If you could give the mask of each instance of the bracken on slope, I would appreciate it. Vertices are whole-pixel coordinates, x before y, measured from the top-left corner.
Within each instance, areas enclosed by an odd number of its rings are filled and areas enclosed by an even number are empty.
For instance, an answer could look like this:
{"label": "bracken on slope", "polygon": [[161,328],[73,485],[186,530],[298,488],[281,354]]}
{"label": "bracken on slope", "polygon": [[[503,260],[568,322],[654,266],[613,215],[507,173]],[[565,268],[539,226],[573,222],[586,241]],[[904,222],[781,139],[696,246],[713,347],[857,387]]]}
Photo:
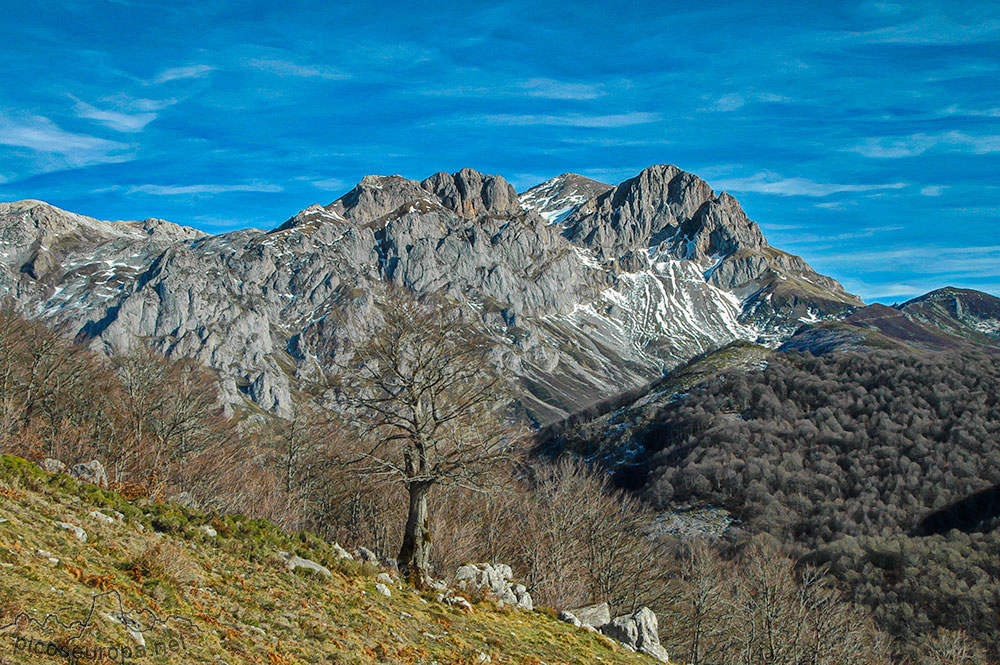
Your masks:
{"label": "bracken on slope", "polygon": [[[48,474],[21,459],[3,455],[0,460],[0,656],[3,663],[29,664],[66,662],[57,649],[84,649],[82,661],[98,662],[99,649],[114,662],[211,663],[286,665],[329,663],[552,664],[605,663],[623,665],[656,662],[606,638],[557,620],[553,611],[501,610],[485,599],[468,610],[437,602],[433,595],[394,585],[388,598],[377,589],[377,568],[339,559],[333,546],[309,534],[289,534],[266,522],[233,515],[210,515],[181,506],[146,501],[133,503],[112,492],[59,475]],[[331,571],[330,577],[301,568],[291,572],[279,552],[283,550],[319,563]],[[85,542],[59,522],[83,528]]]}

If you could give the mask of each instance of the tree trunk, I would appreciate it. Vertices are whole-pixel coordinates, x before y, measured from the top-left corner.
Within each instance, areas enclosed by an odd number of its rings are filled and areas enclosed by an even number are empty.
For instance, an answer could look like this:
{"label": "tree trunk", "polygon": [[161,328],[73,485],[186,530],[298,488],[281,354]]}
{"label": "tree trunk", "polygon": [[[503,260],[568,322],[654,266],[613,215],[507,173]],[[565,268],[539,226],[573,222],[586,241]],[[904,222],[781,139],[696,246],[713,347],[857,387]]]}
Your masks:
{"label": "tree trunk", "polygon": [[430,549],[431,543],[427,507],[427,496],[430,484],[415,482],[409,485],[409,511],[402,545],[398,558],[398,563],[401,576],[419,589],[429,577],[430,569]]}

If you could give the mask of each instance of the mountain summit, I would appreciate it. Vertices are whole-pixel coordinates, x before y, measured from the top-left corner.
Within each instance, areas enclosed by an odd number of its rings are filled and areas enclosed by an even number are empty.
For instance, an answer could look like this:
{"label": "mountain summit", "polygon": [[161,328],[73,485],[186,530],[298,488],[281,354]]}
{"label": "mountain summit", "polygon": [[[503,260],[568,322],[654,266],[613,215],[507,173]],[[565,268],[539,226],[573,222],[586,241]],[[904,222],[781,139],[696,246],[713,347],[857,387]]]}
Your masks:
{"label": "mountain summit", "polygon": [[236,406],[248,401],[285,416],[293,410],[292,394],[306,387],[346,349],[380,308],[391,306],[390,283],[419,295],[433,293],[468,303],[497,341],[496,360],[523,385],[521,403],[536,423],[551,422],[602,398],[639,386],[698,353],[740,339],[779,344],[803,323],[842,316],[863,303],[833,280],[815,273],[802,259],[773,248],[731,195],[714,193],[704,181],[673,166],[653,166],[614,187],[568,173],[519,194],[503,177],[465,169],[417,181],[397,176],[367,176],[332,204],[310,206],[270,232],[247,229],[211,236],[162,221],[100,222],[33,201],[0,206],[0,289],[24,310],[65,328],[94,347],[115,354],[142,340],[168,355],[194,358],[218,371],[227,398]]}
{"label": "mountain summit", "polygon": [[565,173],[529,189],[520,196],[521,205],[526,209],[536,212],[550,223],[560,223],[579,208],[583,203],[610,190],[612,186],[593,180],[581,175],[570,173]]}

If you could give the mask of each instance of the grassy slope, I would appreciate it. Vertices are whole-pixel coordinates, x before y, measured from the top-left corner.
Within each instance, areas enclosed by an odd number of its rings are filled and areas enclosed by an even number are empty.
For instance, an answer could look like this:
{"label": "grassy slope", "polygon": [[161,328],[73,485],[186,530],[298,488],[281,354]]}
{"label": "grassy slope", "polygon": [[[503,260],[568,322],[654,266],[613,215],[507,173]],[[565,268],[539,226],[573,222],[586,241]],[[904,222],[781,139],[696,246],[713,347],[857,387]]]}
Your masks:
{"label": "grassy slope", "polygon": [[[436,602],[433,596],[394,587],[391,599],[375,592],[375,569],[350,562],[337,564],[332,548],[313,536],[287,533],[267,523],[234,516],[211,516],[190,509],[154,502],[127,502],[117,495],[57,474],[51,475],[16,457],[0,456],[0,521],[0,571],[0,627],[22,615],[21,626],[0,631],[0,663],[68,662],[65,658],[42,656],[14,650],[17,637],[56,642],[76,633],[49,620],[48,629],[23,621],[25,614],[40,623],[49,612],[65,623],[83,620],[97,596],[98,614],[71,644],[89,648],[133,644],[124,628],[104,618],[103,613],[117,611],[118,596],[131,615],[148,623],[146,608],[166,623],[144,634],[148,646],[174,638],[185,645],[175,653],[134,660],[141,663],[260,663],[270,665],[309,663],[476,663],[480,653],[488,654],[494,663],[652,663],[652,659],[632,653],[608,639],[557,621],[551,611],[501,611],[488,601],[478,602],[471,613]],[[312,573],[288,572],[276,553],[282,549],[325,564],[335,573],[331,580]],[[59,520],[82,526],[89,536],[85,544],[58,526]],[[126,518],[108,525],[89,515],[95,508],[109,515],[120,511]],[[220,534],[213,539],[199,529],[208,523]]]}

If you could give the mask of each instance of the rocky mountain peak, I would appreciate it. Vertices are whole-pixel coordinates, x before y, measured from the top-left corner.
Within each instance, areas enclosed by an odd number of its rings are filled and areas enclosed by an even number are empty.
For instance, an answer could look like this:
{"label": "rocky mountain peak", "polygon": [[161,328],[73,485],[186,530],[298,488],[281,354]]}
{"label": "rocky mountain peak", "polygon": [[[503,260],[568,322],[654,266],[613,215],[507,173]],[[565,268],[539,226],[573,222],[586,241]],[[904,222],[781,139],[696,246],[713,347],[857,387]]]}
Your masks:
{"label": "rocky mountain peak", "polygon": [[698,209],[690,220],[682,223],[680,235],[690,241],[687,251],[691,258],[723,257],[730,255],[739,249],[760,250],[768,246],[767,242],[758,225],[748,218],[737,200],[724,191],[719,196],[705,201]]}
{"label": "rocky mountain peak", "polygon": [[971,289],[958,288],[949,286],[938,289],[903,303],[900,307],[904,309],[914,306],[920,303],[933,302],[946,302],[955,305],[964,302],[987,306],[989,308],[997,307],[1000,303],[1000,299],[985,293]]}
{"label": "rocky mountain peak", "polygon": [[536,212],[548,222],[554,224],[560,223],[584,203],[610,190],[611,186],[575,173],[565,173],[528,189],[519,197],[522,208]]}
{"label": "rocky mountain peak", "polygon": [[[408,204],[424,201],[442,206],[462,217],[472,219],[484,214],[504,215],[520,213],[516,190],[501,176],[486,174],[467,168],[455,173],[439,172],[420,182],[397,175],[387,176],[366,175],[352,190],[324,208],[328,213],[342,219],[364,224],[376,220],[404,207]],[[294,219],[285,225],[296,223]]]}
{"label": "rocky mountain peak", "polygon": [[968,330],[994,337],[1000,337],[1000,298],[975,290],[950,287],[945,287],[903,303],[898,309],[913,318],[925,323],[930,323],[953,332],[968,334]]}
{"label": "rocky mountain peak", "polygon": [[9,203],[0,203],[0,266],[6,266],[8,271],[0,270],[0,287],[11,287],[26,280],[48,284],[56,280],[70,268],[67,257],[84,255],[109,257],[122,253],[137,257],[155,254],[174,243],[196,239],[208,235],[200,231],[162,220],[152,218],[142,221],[104,221],[63,210],[45,202],[34,200],[25,200]]}
{"label": "rocky mountain peak", "polygon": [[74,232],[89,231],[107,234],[118,232],[128,232],[129,228],[123,224],[106,222],[63,210],[43,201],[29,199],[8,203],[0,203],[0,214],[5,217],[4,229],[9,231],[15,228],[29,233],[33,232],[45,236],[56,236]]}
{"label": "rocky mountain peak", "polygon": [[909,348],[939,350],[976,348],[994,353],[1000,348],[1000,298],[975,290],[946,287],[892,307],[876,303],[856,310],[838,322],[823,321],[804,326],[781,348],[823,353],[839,350],[852,350],[878,348]]}
{"label": "rocky mountain peak", "polygon": [[[671,254],[679,258],[703,259],[710,255],[722,232],[729,227],[746,227],[746,216],[734,199],[717,197],[705,181],[672,165],[657,165],[648,168],[581,206],[565,220],[567,237],[583,242],[608,258],[617,258],[642,250],[658,247],[667,242]],[[703,232],[701,216],[712,221],[715,240],[698,238]],[[715,208],[698,217],[704,206],[715,202]],[[745,231],[734,235],[755,236]]]}
{"label": "rocky mountain peak", "polygon": [[771,247],[732,196],[714,193],[704,181],[672,165],[657,165],[614,187],[568,172],[526,191],[520,198],[505,178],[468,169],[437,173],[419,182],[397,175],[368,175],[332,204],[308,206],[271,233],[249,229],[211,236],[155,219],[138,222],[101,222],[32,201],[0,204],[0,295],[12,295],[22,307],[110,353],[122,352],[139,338],[168,355],[195,358],[218,370],[227,399],[236,404],[245,398],[280,415],[292,413],[292,395],[331,357],[347,350],[393,298],[389,283],[419,295],[434,293],[469,304],[496,340],[496,361],[523,385],[522,405],[539,423],[559,418],[600,398],[635,387],[697,353],[740,338],[780,343],[804,322],[836,317],[862,303],[799,259]]}
{"label": "rocky mountain peak", "polygon": [[190,240],[208,236],[209,234],[191,227],[182,226],[172,222],[158,218],[148,218],[144,220],[133,222],[122,222],[149,236],[168,242]]}
{"label": "rocky mountain peak", "polygon": [[0,202],[0,214],[6,215],[13,214],[26,210],[40,206],[53,208],[55,207],[43,201],[32,199],[26,199],[12,202]]}
{"label": "rocky mountain peak", "polygon": [[407,203],[427,196],[427,192],[421,188],[420,183],[397,175],[388,176],[366,175],[353,189],[324,208],[341,218],[364,224],[389,213]]}
{"label": "rocky mountain peak", "polygon": [[439,172],[419,183],[422,188],[434,194],[443,206],[466,218],[474,218],[484,214],[515,214],[520,211],[517,191],[501,176],[485,174],[469,168],[465,168],[456,173]]}
{"label": "rocky mountain peak", "polygon": [[69,234],[80,234],[112,237],[121,236],[138,237],[144,235],[173,240],[190,239],[208,235],[201,231],[156,218],[150,218],[140,221],[105,221],[67,211],[40,200],[29,199],[13,202],[0,202],[0,216],[4,219],[3,230],[9,230],[18,225],[24,230],[32,228],[44,236],[54,237]]}

